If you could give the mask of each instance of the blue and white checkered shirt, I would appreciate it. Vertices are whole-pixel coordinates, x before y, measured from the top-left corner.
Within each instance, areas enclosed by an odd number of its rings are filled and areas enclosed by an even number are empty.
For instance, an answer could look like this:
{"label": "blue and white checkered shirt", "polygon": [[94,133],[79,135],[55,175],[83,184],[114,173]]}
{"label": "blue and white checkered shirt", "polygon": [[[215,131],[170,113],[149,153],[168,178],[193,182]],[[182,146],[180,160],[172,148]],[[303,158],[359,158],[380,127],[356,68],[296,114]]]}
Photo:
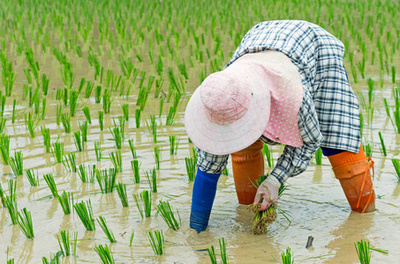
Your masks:
{"label": "blue and white checkered shirt", "polygon": [[[358,104],[356,97],[348,81],[343,64],[344,47],[341,41],[317,25],[304,21],[288,21],[269,21],[260,23],[255,26],[246,34],[226,67],[242,56],[248,53],[255,53],[268,50],[275,50],[283,53],[290,58],[292,62],[299,70],[304,90],[304,97],[298,113],[298,121],[299,129],[304,145],[300,148],[285,146],[284,150],[271,174],[281,183],[285,182],[288,178],[302,173],[308,166],[316,150],[320,146],[328,148],[345,150],[358,153],[361,143]],[[226,166],[229,155],[215,155],[198,149],[198,166],[202,171],[213,174],[221,173]],[[273,142],[262,136],[261,140],[268,144]]]}

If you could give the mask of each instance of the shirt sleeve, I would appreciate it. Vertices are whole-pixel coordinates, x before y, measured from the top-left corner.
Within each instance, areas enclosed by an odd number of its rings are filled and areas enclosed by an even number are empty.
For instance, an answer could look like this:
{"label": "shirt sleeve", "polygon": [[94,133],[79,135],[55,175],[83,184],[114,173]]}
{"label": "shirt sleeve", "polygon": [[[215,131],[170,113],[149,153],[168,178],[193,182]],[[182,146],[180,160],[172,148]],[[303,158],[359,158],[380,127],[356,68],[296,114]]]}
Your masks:
{"label": "shirt sleeve", "polygon": [[271,175],[282,184],[285,183],[288,178],[295,176],[305,171],[314,155],[315,152],[319,147],[323,137],[319,128],[319,124],[314,105],[309,92],[305,89],[303,100],[298,115],[298,121],[299,131],[303,141],[303,147],[294,147],[286,145],[281,155],[278,159],[275,168],[272,170]]}
{"label": "shirt sleeve", "polygon": [[199,169],[203,172],[211,174],[221,174],[222,172],[225,168],[227,164],[229,155],[217,155],[209,153],[200,149],[196,147],[197,155],[197,165]]}

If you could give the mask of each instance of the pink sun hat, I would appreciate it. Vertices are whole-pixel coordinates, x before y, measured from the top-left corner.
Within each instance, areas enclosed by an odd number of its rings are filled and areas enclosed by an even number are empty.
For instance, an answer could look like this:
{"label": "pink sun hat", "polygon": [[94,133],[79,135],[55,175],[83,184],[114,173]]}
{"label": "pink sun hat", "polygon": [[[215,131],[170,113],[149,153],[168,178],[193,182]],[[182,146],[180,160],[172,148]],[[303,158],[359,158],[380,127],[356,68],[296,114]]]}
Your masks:
{"label": "pink sun hat", "polygon": [[[302,142],[298,128],[297,115],[303,96],[302,84],[297,69],[284,54],[274,51],[263,52],[244,55],[222,71],[214,73],[208,76],[192,95],[188,103],[185,113],[185,126],[187,134],[195,145],[206,152],[218,155],[230,154],[246,148],[260,138],[263,134],[274,141],[295,146],[301,146]],[[286,135],[278,134],[283,131]]]}

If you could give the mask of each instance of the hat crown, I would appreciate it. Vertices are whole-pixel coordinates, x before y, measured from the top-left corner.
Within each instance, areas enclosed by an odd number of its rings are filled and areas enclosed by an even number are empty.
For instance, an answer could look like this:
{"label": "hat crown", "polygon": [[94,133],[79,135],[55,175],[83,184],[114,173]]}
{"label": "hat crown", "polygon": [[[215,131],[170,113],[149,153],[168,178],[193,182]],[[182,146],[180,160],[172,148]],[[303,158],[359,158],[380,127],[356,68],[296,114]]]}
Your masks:
{"label": "hat crown", "polygon": [[249,85],[245,85],[238,76],[233,77],[225,72],[217,72],[207,77],[202,84],[200,92],[201,100],[206,110],[207,115],[210,121],[217,124],[224,125],[232,123],[238,120],[245,115],[249,107],[252,95],[252,93]]}

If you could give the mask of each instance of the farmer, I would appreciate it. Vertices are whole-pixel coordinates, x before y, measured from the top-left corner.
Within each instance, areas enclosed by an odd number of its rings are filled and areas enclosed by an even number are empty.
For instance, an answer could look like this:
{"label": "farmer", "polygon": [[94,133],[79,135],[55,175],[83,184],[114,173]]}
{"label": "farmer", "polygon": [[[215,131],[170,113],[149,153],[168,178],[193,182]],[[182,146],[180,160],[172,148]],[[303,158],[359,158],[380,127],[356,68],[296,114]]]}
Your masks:
{"label": "farmer", "polygon": [[[369,170],[373,167],[373,161],[365,156],[361,145],[358,103],[349,83],[343,63],[344,46],[338,39],[317,25],[303,21],[288,21],[268,21],[257,24],[245,35],[230,61],[222,71],[209,75],[193,94],[188,103],[185,113],[185,126],[188,135],[196,147],[198,155],[198,168],[193,187],[190,226],[198,232],[204,231],[207,227],[216,191],[217,182],[231,155],[236,192],[240,204],[262,203],[259,210],[264,210],[277,202],[279,187],[290,177],[296,176],[306,170],[316,150],[321,147],[323,154],[328,157],[335,175],[339,180],[352,210],[361,213],[375,211],[375,195]],[[264,174],[264,162],[261,150],[264,144],[285,144],[284,149],[269,176],[256,188],[252,185],[259,176]]]}

